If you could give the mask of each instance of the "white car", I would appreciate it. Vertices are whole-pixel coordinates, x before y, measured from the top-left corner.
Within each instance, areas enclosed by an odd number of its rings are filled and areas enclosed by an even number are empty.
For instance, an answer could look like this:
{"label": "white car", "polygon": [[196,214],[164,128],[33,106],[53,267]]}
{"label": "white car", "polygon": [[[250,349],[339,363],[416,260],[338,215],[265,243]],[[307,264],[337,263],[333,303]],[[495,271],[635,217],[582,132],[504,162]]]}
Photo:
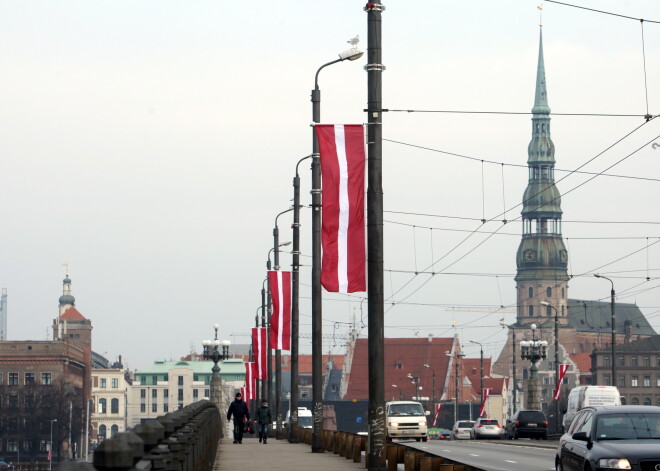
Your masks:
{"label": "white car", "polygon": [[460,420],[455,423],[452,429],[452,438],[456,440],[461,439],[470,439],[470,431],[474,424],[474,421],[466,420]]}
{"label": "white car", "polygon": [[480,417],[475,423],[470,432],[470,436],[472,440],[481,439],[503,439],[504,430],[497,420],[497,419],[486,418]]}

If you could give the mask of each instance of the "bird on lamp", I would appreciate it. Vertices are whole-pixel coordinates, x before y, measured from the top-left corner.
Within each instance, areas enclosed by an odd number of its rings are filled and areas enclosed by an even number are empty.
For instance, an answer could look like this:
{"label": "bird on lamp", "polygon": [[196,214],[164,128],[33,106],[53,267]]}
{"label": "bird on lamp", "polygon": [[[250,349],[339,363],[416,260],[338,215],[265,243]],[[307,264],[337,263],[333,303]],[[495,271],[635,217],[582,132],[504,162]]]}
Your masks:
{"label": "bird on lamp", "polygon": [[359,40],[359,35],[357,35],[353,38],[348,40],[347,43],[348,43],[352,45],[352,47],[356,48],[358,43],[359,43],[360,39]]}

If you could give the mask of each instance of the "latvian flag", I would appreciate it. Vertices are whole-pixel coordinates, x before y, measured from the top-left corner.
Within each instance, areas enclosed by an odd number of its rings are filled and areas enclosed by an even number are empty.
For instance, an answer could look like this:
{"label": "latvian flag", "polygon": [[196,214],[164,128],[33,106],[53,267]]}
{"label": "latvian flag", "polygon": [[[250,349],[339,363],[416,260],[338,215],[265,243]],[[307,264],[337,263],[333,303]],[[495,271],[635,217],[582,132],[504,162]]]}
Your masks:
{"label": "latvian flag", "polygon": [[435,427],[439,413],[442,407],[442,405],[441,403],[437,403],[436,405],[435,403],[435,414],[433,423],[433,427]]}
{"label": "latvian flag", "polygon": [[483,391],[483,402],[481,405],[480,411],[479,413],[479,417],[486,417],[485,412],[485,406],[491,390],[490,388],[485,388]]}
{"label": "latvian flag", "polygon": [[272,296],[273,310],[270,320],[270,344],[272,349],[283,350],[291,350],[291,272],[273,271],[269,271],[268,274],[270,290]]}
{"label": "latvian flag", "polygon": [[559,379],[558,377],[556,388],[554,392],[553,397],[555,400],[559,400],[560,396],[560,390],[561,384],[566,373],[570,365],[566,364],[560,364],[559,367]]}
{"label": "latvian flag", "polygon": [[321,284],[329,292],[351,293],[366,290],[365,218],[364,213],[364,188],[365,172],[364,127],[360,125],[315,125],[319,144],[322,180],[322,257]]}
{"label": "latvian flag", "polygon": [[264,380],[267,380],[267,347],[266,328],[252,328],[252,335],[253,357],[256,364],[256,378]]}
{"label": "latvian flag", "polygon": [[243,400],[247,402],[251,400],[256,399],[256,365],[253,361],[244,363],[245,367],[245,387],[241,388],[241,392],[243,396]]}

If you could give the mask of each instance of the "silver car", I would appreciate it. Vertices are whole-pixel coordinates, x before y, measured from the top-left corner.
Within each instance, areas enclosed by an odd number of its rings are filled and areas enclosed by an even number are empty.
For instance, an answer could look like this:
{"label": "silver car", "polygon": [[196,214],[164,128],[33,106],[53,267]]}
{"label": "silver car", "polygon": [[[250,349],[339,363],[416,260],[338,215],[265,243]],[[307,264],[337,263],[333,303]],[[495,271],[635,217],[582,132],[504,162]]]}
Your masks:
{"label": "silver car", "polygon": [[503,429],[497,419],[487,418],[478,418],[470,432],[470,439],[501,439],[503,436]]}
{"label": "silver car", "polygon": [[459,439],[471,439],[470,433],[473,426],[475,422],[468,420],[460,420],[455,423],[452,429],[452,438],[456,440]]}

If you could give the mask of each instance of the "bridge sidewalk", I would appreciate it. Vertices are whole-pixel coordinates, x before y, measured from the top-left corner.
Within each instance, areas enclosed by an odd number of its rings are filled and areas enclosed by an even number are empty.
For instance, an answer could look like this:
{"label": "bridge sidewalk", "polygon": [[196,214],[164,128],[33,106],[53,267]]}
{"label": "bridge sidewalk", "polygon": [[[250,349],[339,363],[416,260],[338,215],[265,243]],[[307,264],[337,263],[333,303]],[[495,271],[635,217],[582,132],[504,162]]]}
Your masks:
{"label": "bridge sidewalk", "polygon": [[213,470],[230,471],[249,469],[274,471],[309,470],[317,469],[327,471],[365,470],[364,463],[357,463],[333,453],[312,453],[309,444],[292,444],[285,440],[268,439],[267,444],[259,443],[258,439],[244,437],[242,444],[233,444],[231,438],[225,438],[220,440]]}

